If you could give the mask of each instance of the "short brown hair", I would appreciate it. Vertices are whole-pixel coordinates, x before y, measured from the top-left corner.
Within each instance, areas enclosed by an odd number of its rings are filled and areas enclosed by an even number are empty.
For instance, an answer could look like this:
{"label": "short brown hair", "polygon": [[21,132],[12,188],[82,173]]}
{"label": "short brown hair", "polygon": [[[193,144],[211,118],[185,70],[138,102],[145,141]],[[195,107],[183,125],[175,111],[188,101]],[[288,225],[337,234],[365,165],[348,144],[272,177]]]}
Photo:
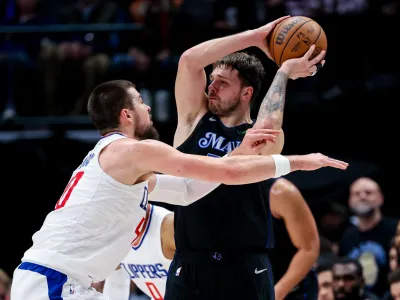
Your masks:
{"label": "short brown hair", "polygon": [[90,95],[87,107],[89,116],[95,127],[102,135],[112,130],[115,130],[119,125],[119,116],[122,109],[133,109],[133,105],[131,97],[128,92],[128,88],[135,88],[135,86],[132,82],[125,80],[115,80],[102,83],[95,88]]}
{"label": "short brown hair", "polygon": [[219,60],[213,64],[213,70],[217,67],[228,67],[234,69],[238,71],[242,86],[249,86],[253,87],[253,94],[251,100],[252,101],[256,99],[261,90],[262,83],[264,79],[265,74],[264,68],[260,60],[256,56],[243,52],[235,52],[224,57]]}

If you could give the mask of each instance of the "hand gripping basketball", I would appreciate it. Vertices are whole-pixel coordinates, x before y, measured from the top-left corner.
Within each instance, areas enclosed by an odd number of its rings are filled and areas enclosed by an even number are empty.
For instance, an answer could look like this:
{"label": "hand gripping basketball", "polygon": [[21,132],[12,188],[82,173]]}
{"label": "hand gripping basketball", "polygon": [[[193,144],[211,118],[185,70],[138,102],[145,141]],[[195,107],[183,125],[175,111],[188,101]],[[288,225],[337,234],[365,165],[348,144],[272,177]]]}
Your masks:
{"label": "hand gripping basketball", "polygon": [[308,51],[300,58],[295,58],[287,60],[283,63],[281,69],[288,74],[289,78],[296,79],[310,76],[314,76],[321,67],[325,64],[325,60],[322,59],[325,55],[325,51],[321,51],[317,56],[310,60],[311,57],[315,49],[315,45],[312,45]]}
{"label": "hand gripping basketball", "polygon": [[290,17],[291,16],[286,16],[279,18],[263,26],[253,30],[252,32],[256,40],[255,41],[255,46],[256,46],[262,50],[268,57],[268,58],[272,60],[272,57],[269,49],[267,43],[267,39],[270,34],[276,26],[277,25]]}

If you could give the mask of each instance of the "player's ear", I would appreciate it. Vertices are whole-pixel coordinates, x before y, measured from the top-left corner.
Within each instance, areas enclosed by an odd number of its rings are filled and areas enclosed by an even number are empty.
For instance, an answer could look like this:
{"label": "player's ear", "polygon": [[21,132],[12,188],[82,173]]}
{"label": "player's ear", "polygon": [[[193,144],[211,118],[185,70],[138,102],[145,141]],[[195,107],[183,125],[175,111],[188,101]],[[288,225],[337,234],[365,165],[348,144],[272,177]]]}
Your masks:
{"label": "player's ear", "polygon": [[246,101],[250,102],[253,95],[254,90],[253,87],[249,86],[242,88],[242,98],[245,102]]}
{"label": "player's ear", "polygon": [[132,119],[133,117],[131,113],[128,109],[124,109],[122,110],[120,115],[125,119]]}

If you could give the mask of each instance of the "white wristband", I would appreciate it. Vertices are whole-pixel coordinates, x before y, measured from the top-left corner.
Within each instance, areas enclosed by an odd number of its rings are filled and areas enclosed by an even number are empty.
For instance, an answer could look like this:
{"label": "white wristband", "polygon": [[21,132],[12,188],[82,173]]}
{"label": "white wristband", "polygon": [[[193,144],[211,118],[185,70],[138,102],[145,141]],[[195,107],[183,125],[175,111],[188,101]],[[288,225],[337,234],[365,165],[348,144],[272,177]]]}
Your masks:
{"label": "white wristband", "polygon": [[280,177],[285,175],[291,172],[291,168],[289,159],[287,157],[280,155],[271,155],[275,163],[275,174],[274,178]]}

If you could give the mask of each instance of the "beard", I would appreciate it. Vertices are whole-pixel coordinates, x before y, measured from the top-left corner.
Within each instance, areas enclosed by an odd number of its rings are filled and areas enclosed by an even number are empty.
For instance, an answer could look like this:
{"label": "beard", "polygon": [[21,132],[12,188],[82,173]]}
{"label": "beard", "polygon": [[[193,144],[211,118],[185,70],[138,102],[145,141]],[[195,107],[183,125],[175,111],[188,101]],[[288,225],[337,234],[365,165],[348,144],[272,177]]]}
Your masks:
{"label": "beard", "polygon": [[227,116],[238,108],[240,103],[239,99],[236,99],[236,101],[234,103],[227,107],[222,107],[221,104],[220,100],[218,101],[212,100],[211,102],[209,99],[208,104],[208,110],[215,115],[220,116]]}
{"label": "beard", "polygon": [[159,134],[155,127],[153,125],[149,125],[145,130],[138,133],[136,133],[136,137],[140,140],[144,140],[148,139],[159,140]]}
{"label": "beard", "polygon": [[361,218],[371,218],[374,214],[376,207],[371,205],[362,204],[358,204],[358,205],[352,207],[351,209],[354,213],[357,216]]}
{"label": "beard", "polygon": [[[360,299],[361,292],[360,287],[356,286],[352,288],[350,292],[347,292],[343,289],[339,289],[336,294],[336,298],[334,299],[345,300],[351,300]],[[340,298],[337,296],[340,292],[341,296]]]}

